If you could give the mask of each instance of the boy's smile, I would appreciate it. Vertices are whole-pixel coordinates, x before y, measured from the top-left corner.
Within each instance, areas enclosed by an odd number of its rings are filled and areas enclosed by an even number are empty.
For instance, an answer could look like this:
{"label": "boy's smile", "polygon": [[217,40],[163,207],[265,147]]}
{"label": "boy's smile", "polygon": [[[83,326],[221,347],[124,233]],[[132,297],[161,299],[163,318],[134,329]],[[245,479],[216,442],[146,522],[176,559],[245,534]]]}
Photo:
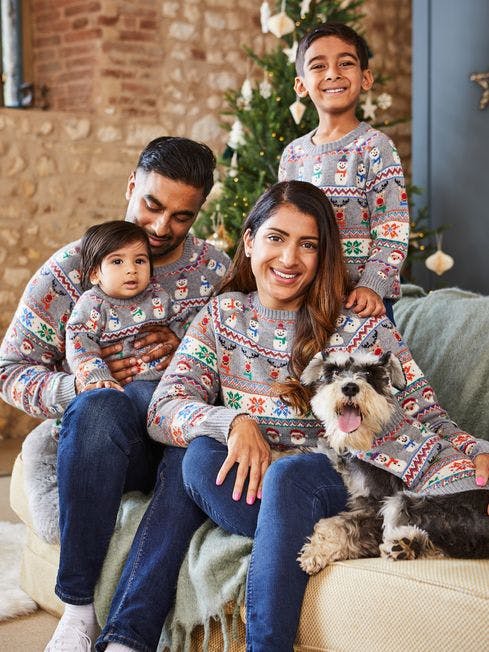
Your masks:
{"label": "boy's smile", "polygon": [[337,116],[344,117],[350,120],[355,119],[355,110],[361,92],[369,90],[374,82],[370,69],[362,70],[355,46],[335,36],[325,36],[317,39],[310,45],[305,54],[303,76],[296,77],[295,84],[295,89],[298,96],[303,97],[309,95],[318,112],[321,125],[321,120],[327,117]]}

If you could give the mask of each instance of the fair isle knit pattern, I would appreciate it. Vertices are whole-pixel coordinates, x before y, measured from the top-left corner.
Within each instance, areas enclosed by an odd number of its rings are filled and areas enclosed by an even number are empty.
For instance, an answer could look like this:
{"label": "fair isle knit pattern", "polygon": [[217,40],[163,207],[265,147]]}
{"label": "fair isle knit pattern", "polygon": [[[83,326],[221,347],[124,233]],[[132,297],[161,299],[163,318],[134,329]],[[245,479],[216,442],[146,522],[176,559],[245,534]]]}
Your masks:
{"label": "fair isle knit pattern", "polygon": [[[144,328],[153,325],[165,325],[171,327],[171,320],[176,316],[173,310],[173,303],[170,297],[159,284],[153,281],[142,293],[127,299],[117,299],[108,296],[97,286],[83,293],[75,305],[66,329],[66,357],[69,367],[74,374],[78,385],[82,387],[100,380],[113,380],[109,367],[101,355],[102,348],[112,344],[121,343],[123,347],[121,353],[111,355],[109,360],[134,355],[133,342]],[[147,363],[141,360],[141,356],[149,351],[153,345],[138,350],[136,366],[138,370],[134,380],[154,380],[160,378],[163,372],[156,369],[158,359]]]}
{"label": "fair isle knit pattern", "polygon": [[[232,420],[239,414],[246,413],[255,418],[265,439],[276,449],[317,445],[317,439],[323,431],[321,424],[310,414],[305,417],[298,416],[273,393],[272,384],[286,378],[295,329],[295,313],[270,310],[261,305],[256,294],[228,293],[212,299],[194,320],[154,394],[148,415],[148,430],[153,439],[172,445],[185,446],[197,436],[206,435],[225,443]],[[395,474],[414,485],[420,481],[433,454],[435,443],[425,451],[426,433],[459,457],[472,457],[481,452],[489,452],[489,443],[474,439],[455,425],[438,403],[433,390],[414,361],[408,348],[391,322],[385,318],[360,318],[351,311],[344,310],[337,321],[337,329],[331,338],[328,351],[372,351],[378,354],[389,350],[401,360],[407,381],[407,387],[396,395],[400,408],[399,413],[375,444],[381,448],[384,442],[390,453],[393,440],[398,448],[399,458],[408,462],[396,466],[390,461],[391,455],[373,455],[366,460]],[[416,451],[406,457],[406,435],[415,443]],[[461,478],[455,472],[449,480],[445,474],[439,481],[439,487]],[[439,480],[431,475],[433,489]],[[473,464],[469,481],[473,482]]]}
{"label": "fair isle knit pattern", "polygon": [[357,128],[337,141],[316,145],[312,141],[315,131],[295,140],[287,146],[282,154],[279,169],[279,180],[298,180],[311,182],[322,190],[331,202],[339,228],[345,260],[354,284],[372,289],[383,298],[397,299],[400,295],[400,269],[407,253],[409,233],[409,211],[403,171],[398,153],[393,143],[386,135],[363,122]]}
{"label": "fair isle knit pattern", "polygon": [[[81,295],[79,267],[79,242],[74,242],[54,254],[38,271],[27,285],[16,312],[0,348],[0,393],[5,401],[36,417],[56,418],[61,416],[69,403],[75,397],[74,376],[70,373],[65,357],[65,329],[75,303]],[[177,317],[172,322],[172,330],[181,338],[194,316],[206,303],[213,290],[219,286],[229,263],[229,257],[209,244],[189,234],[184,245],[184,251],[180,259],[167,265],[155,266],[155,279],[169,294],[179,307]]]}

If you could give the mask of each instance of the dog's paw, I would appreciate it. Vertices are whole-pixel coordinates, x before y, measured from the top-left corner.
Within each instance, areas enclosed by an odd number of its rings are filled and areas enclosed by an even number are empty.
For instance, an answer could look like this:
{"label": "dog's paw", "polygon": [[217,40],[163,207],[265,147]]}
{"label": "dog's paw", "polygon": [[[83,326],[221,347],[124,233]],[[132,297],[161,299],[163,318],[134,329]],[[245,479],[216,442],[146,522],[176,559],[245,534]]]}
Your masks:
{"label": "dog's paw", "polygon": [[420,557],[424,547],[421,541],[417,538],[404,537],[400,538],[394,538],[383,542],[380,546],[381,557],[396,561],[399,560],[412,560]]}
{"label": "dog's paw", "polygon": [[301,550],[298,559],[301,569],[305,572],[310,575],[316,574],[328,565],[328,558],[318,550],[317,546],[311,543],[306,543]]}

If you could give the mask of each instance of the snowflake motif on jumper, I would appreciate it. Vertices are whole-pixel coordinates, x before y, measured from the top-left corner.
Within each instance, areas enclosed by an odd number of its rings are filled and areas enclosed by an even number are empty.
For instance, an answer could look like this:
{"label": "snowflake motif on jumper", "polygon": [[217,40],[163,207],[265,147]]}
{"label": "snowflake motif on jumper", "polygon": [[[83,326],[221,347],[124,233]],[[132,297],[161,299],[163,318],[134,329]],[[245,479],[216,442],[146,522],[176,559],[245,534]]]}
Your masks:
{"label": "snowflake motif on jumper", "polygon": [[273,406],[272,414],[278,417],[287,417],[292,413],[288,405],[284,403],[281,399],[273,399],[273,403],[274,407]]}
{"label": "snowflake motif on jumper", "polygon": [[208,297],[212,292],[212,287],[208,279],[203,275],[200,276],[201,281],[199,290],[200,296],[204,297]]}
{"label": "snowflake motif on jumper", "polygon": [[382,169],[382,160],[379,148],[375,146],[370,150],[369,155],[373,172],[376,174]]}
{"label": "snowflake motif on jumper", "polygon": [[250,339],[255,342],[259,342],[258,324],[258,320],[256,314],[254,317],[250,319],[247,329],[247,334]]}
{"label": "snowflake motif on jumper", "polygon": [[201,344],[198,349],[195,353],[195,355],[197,358],[205,363],[209,366],[214,366],[217,360],[216,354],[205,346]]}
{"label": "snowflake motif on jumper", "polygon": [[112,308],[109,309],[109,314],[108,327],[109,331],[114,331],[120,328],[120,321],[116,311]]}
{"label": "snowflake motif on jumper", "polygon": [[238,392],[227,391],[225,395],[226,403],[227,406],[233,409],[238,410],[242,409],[243,395]]}
{"label": "snowflake motif on jumper", "polygon": [[364,162],[363,161],[359,161],[358,163],[356,177],[356,184],[357,188],[361,188],[365,186],[366,180],[366,167]]}
{"label": "snowflake motif on jumper", "polygon": [[145,313],[141,307],[137,305],[131,305],[129,309],[134,322],[139,323],[143,322],[146,318],[146,314]]}
{"label": "snowflake motif on jumper", "polygon": [[342,186],[346,185],[347,177],[347,167],[348,163],[347,159],[346,154],[343,154],[337,163],[334,179],[336,186]]}
{"label": "snowflake motif on jumper", "polygon": [[266,399],[258,396],[254,396],[249,398],[247,407],[246,409],[253,414],[264,414],[265,408],[264,409]]}
{"label": "snowflake motif on jumper", "polygon": [[90,312],[90,316],[85,325],[89,329],[87,330],[96,331],[97,329],[100,318],[100,314],[96,309],[92,309]]}
{"label": "snowflake motif on jumper", "polygon": [[153,314],[155,318],[160,319],[165,317],[165,311],[161,300],[160,297],[152,297],[151,302],[152,302],[153,310]]}
{"label": "snowflake motif on jumper", "polygon": [[180,277],[176,282],[176,288],[174,294],[175,299],[181,300],[186,298],[188,294],[188,280],[184,277]]}
{"label": "snowflake motif on jumper", "polygon": [[287,350],[287,331],[282,323],[279,323],[276,328],[274,332],[273,346],[274,350],[283,351]]}
{"label": "snowflake motif on jumper", "polygon": [[28,309],[25,306],[22,310],[20,317],[22,324],[29,328],[33,325],[34,318],[34,314]]}
{"label": "snowflake motif on jumper", "polygon": [[357,255],[361,255],[362,245],[361,241],[357,240],[351,241],[352,240],[347,240],[343,242],[345,254],[348,256]]}
{"label": "snowflake motif on jumper", "polygon": [[321,158],[317,156],[315,162],[313,165],[311,183],[317,186],[320,186],[323,178],[322,169]]}
{"label": "snowflake motif on jumper", "polygon": [[226,268],[224,264],[220,262],[213,259],[209,259],[207,266],[209,270],[215,272],[219,277],[223,277],[226,271]]}

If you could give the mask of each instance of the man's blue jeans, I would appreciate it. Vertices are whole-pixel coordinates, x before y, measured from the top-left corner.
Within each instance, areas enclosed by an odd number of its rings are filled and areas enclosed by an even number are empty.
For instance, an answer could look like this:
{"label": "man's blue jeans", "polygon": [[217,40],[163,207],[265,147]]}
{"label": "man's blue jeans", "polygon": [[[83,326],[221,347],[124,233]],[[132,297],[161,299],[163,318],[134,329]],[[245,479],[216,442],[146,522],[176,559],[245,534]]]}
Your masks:
{"label": "man's blue jeans", "polygon": [[227,454],[227,447],[208,437],[199,437],[189,445],[183,463],[183,475],[186,491],[212,520],[229,532],[254,538],[247,582],[246,606],[247,614],[247,652],[292,652],[298,626],[300,611],[308,577],[299,567],[297,556],[307,537],[312,534],[315,523],[321,518],[332,516],[346,507],[347,493],[339,475],[335,472],[326,456],[319,454],[300,454],[279,459],[270,466],[264,478],[262,501],[258,500],[251,506],[246,504],[246,487],[240,502],[232,501],[236,465],[221,487],[215,484],[217,473]]}

